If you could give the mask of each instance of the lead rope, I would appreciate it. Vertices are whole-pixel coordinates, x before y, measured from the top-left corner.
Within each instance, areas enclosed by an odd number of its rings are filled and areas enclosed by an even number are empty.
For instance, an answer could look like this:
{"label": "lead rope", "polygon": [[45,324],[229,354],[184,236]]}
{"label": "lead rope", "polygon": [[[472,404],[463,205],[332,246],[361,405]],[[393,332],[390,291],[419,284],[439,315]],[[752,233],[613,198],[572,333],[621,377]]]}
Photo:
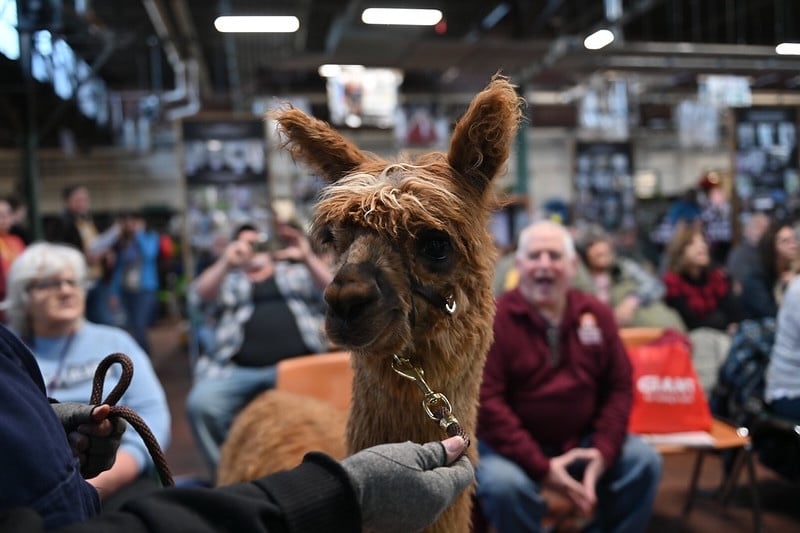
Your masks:
{"label": "lead rope", "polygon": [[[174,482],[163,452],[160,447],[154,435],[141,417],[129,407],[115,405],[129,386],[133,376],[133,363],[127,355],[120,353],[114,353],[109,355],[100,362],[95,372],[91,394],[90,403],[94,405],[107,404],[111,406],[110,417],[122,418],[130,424],[139,434],[143,440],[149,453],[153,460],[163,487],[173,486]],[[119,363],[122,368],[122,374],[119,381],[108,395],[105,401],[101,401],[106,373],[113,363]]]}
{"label": "lead rope", "polygon": [[469,447],[470,439],[456,417],[452,413],[451,404],[444,394],[435,392],[430,388],[424,378],[424,372],[420,365],[413,363],[410,359],[393,354],[392,369],[398,374],[416,383],[424,394],[422,405],[426,414],[444,430],[448,437],[461,436]]}

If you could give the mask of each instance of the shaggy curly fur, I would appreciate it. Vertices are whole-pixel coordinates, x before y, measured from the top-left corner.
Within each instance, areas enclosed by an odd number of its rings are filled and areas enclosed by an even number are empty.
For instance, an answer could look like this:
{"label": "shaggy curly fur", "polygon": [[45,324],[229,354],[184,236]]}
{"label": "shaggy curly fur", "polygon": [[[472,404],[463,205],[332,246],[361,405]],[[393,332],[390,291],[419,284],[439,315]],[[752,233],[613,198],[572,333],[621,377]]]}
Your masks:
{"label": "shaggy curly fur", "polygon": [[[391,369],[394,353],[420,363],[430,387],[449,398],[455,415],[469,436],[475,436],[479,387],[486,355],[491,343],[494,302],[491,286],[495,256],[492,239],[487,229],[489,215],[497,202],[490,182],[503,171],[521,114],[521,100],[507,79],[496,75],[484,91],[478,94],[454,129],[448,153],[428,153],[413,161],[389,162],[362,152],[330,126],[295,109],[282,110],[275,115],[290,153],[329,182],[317,205],[311,234],[319,244],[330,247],[338,258],[336,275],[324,294],[329,307],[325,328],[333,341],[352,352],[354,372],[351,408],[347,426],[347,445],[350,453],[381,443],[404,441],[427,442],[444,438],[443,431],[422,412],[420,389]],[[471,491],[467,491],[429,530],[437,532],[462,533],[470,530]],[[449,314],[436,302],[451,296],[458,306],[454,314]],[[467,455],[476,462],[477,451],[473,445]]]}

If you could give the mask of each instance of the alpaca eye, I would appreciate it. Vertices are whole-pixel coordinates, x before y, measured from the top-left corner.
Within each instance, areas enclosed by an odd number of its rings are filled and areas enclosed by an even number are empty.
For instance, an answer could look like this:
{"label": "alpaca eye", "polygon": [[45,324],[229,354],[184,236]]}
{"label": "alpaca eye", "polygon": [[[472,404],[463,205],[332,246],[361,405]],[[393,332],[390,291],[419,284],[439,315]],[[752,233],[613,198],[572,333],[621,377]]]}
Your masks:
{"label": "alpaca eye", "polygon": [[335,239],[332,230],[330,226],[326,226],[315,229],[313,233],[312,237],[315,242],[320,249],[330,249],[334,244]]}
{"label": "alpaca eye", "polygon": [[334,241],[334,236],[332,231],[330,227],[325,227],[320,231],[318,235],[319,243],[323,245],[331,245]]}
{"label": "alpaca eye", "polygon": [[435,261],[444,261],[448,259],[452,249],[450,240],[448,236],[441,232],[431,232],[424,235],[420,241],[420,251],[429,259]]}

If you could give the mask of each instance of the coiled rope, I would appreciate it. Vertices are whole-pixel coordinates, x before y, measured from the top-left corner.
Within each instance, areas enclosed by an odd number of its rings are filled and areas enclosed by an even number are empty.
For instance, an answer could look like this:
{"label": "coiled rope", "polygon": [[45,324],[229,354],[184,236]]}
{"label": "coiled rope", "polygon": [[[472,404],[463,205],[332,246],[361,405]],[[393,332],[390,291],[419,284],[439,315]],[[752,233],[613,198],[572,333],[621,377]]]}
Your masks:
{"label": "coiled rope", "polygon": [[[95,372],[91,394],[90,403],[96,405],[107,404],[111,406],[109,417],[122,418],[132,426],[142,438],[150,455],[153,460],[162,485],[166,487],[173,486],[174,482],[163,452],[152,432],[142,418],[129,407],[115,405],[120,399],[130,384],[132,379],[134,370],[132,361],[128,356],[122,353],[114,353],[109,355],[101,361]],[[106,374],[110,366],[115,363],[119,363],[122,368],[122,373],[119,381],[104,400],[101,401]]]}

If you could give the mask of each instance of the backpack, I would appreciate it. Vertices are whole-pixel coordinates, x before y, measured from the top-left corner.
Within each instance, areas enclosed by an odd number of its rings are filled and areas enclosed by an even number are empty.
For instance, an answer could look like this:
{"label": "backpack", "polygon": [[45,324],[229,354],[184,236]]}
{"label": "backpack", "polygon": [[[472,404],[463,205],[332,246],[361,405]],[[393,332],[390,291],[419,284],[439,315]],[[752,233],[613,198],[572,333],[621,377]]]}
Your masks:
{"label": "backpack", "polygon": [[765,374],[775,336],[776,321],[773,317],[759,320],[745,320],[740,325],[739,331],[734,335],[729,353],[718,374],[718,378],[709,399],[710,408],[714,415],[728,420],[735,425],[748,428],[760,462],[784,478],[794,482],[800,480],[800,427],[794,422],[772,414],[764,400]]}
{"label": "backpack", "polygon": [[763,398],[765,383],[765,372],[768,364],[776,330],[776,321],[773,317],[759,320],[746,320],[741,322],[738,330],[733,337],[728,355],[718,371],[717,379],[709,397],[709,404],[712,414],[739,426],[750,427],[754,417],[764,409]]}

